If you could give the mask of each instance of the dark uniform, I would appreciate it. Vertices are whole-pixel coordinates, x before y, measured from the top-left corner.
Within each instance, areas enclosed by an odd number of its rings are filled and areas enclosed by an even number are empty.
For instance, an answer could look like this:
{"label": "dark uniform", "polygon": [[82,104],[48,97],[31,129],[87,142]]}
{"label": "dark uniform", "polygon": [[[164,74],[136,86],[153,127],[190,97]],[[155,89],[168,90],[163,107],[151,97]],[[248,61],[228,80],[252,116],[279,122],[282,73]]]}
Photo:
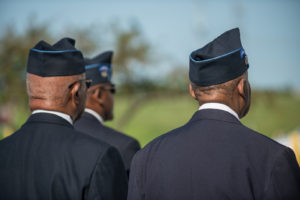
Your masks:
{"label": "dark uniform", "polygon": [[[127,177],[122,159],[117,149],[106,143],[102,142],[82,133],[75,131],[71,123],[58,114],[50,114],[43,110],[42,113],[36,113],[31,115],[27,121],[20,129],[10,136],[0,141],[0,200],[26,199],[30,200],[41,199],[70,199],[74,200],[79,199],[126,199],[127,191]],[[30,51],[27,68],[28,73],[43,77],[58,76],[67,76],[85,73],[84,62],[81,52],[74,48],[75,41],[66,37],[52,46],[43,41],[40,42]]]}
{"label": "dark uniform", "polygon": [[38,113],[31,115],[27,122],[14,134],[0,141],[0,199],[6,200],[19,199],[73,199],[126,199],[127,189],[127,179],[119,152],[114,148],[107,144],[96,140],[91,137],[76,131],[70,123],[58,116],[51,114]]}
{"label": "dark uniform", "polygon": [[112,145],[118,149],[123,159],[127,173],[129,170],[131,161],[136,152],[140,149],[140,146],[137,140],[126,135],[101,124],[94,116],[86,112],[84,112],[81,118],[75,123],[74,127],[78,130],[99,139],[108,143]]}
{"label": "dark uniform", "polygon": [[299,168],[292,150],[244,126],[231,114],[221,110],[205,109],[196,112],[190,121],[185,125],[157,138],[136,154],[133,161],[130,178],[128,200],[135,200],[141,199],[150,200],[155,200],[162,199],[166,200],[199,199],[263,199],[267,200],[284,199],[299,199],[300,195],[300,179]]}
{"label": "dark uniform", "polygon": [[[137,140],[133,138],[115,130],[101,124],[92,114],[85,112],[82,116],[74,125],[76,129],[87,134],[104,141],[112,145],[118,149],[123,159],[127,173],[129,172],[131,161],[134,155],[140,148],[140,146]],[[86,78],[92,80],[91,86],[96,85],[103,83],[111,83],[112,73],[112,61],[113,51],[107,51],[91,59],[85,59],[86,67]]]}
{"label": "dark uniform", "polygon": [[[167,200],[230,199],[262,199],[267,200],[284,199],[293,200],[300,199],[300,172],[293,151],[269,138],[242,125],[237,116],[225,109],[210,109],[206,108],[196,112],[188,123],[157,138],[136,154],[132,162],[129,183],[128,200]],[[225,33],[211,43],[196,51],[192,52],[190,59],[190,78],[192,82],[202,86],[208,86],[226,82],[242,75],[248,68],[247,58],[239,40],[239,29],[234,29]]]}

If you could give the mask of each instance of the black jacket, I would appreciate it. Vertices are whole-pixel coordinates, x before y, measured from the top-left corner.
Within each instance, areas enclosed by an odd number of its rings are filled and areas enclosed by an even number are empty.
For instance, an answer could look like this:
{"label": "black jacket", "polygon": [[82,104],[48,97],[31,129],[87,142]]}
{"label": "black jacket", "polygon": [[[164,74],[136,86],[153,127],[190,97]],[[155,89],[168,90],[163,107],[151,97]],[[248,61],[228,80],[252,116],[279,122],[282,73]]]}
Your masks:
{"label": "black jacket", "polygon": [[136,152],[140,149],[140,146],[137,140],[131,137],[110,128],[105,126],[98,121],[94,116],[86,112],[84,112],[82,116],[74,125],[75,128],[80,131],[99,139],[108,143],[112,145],[118,149],[121,154],[123,158],[126,170],[129,171],[130,167],[131,161]]}
{"label": "black jacket", "polygon": [[141,199],[152,200],[177,200],[190,199],[188,200],[209,199],[219,200],[222,199],[236,199],[240,200],[244,199],[269,200],[283,199],[287,200],[300,199],[300,175],[299,168],[292,150],[242,125],[239,120],[229,113],[220,110],[210,109],[197,111],[192,118],[187,124],[157,138],[136,154],[132,162],[129,184],[128,200],[135,200]]}
{"label": "black jacket", "polygon": [[113,147],[84,134],[74,130],[72,125],[61,117],[52,114],[38,113],[30,116],[28,120],[20,129],[10,136],[0,141],[0,199],[10,200],[17,199],[27,200],[41,199],[45,200],[50,199],[70,199],[74,200],[79,199],[126,199],[127,191],[127,177],[122,160],[117,150]]}

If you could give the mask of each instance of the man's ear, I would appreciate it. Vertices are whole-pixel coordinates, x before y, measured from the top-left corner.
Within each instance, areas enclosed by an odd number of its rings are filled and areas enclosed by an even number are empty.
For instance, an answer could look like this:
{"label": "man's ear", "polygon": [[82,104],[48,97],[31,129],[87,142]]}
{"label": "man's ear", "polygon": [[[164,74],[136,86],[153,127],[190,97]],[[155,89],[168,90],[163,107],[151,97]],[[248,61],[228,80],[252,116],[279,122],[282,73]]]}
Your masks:
{"label": "man's ear", "polygon": [[197,98],[190,82],[189,87],[189,92],[192,97],[196,100],[197,100]]}
{"label": "man's ear", "polygon": [[238,83],[237,87],[239,95],[244,99],[246,99],[246,96],[244,88],[245,84],[245,80],[244,77],[242,78],[238,81]]}
{"label": "man's ear", "polygon": [[97,88],[94,92],[92,96],[93,96],[93,98],[98,104],[102,105],[103,103],[103,97],[102,99],[103,95],[102,90],[99,88]]}
{"label": "man's ear", "polygon": [[78,82],[76,83],[75,83],[73,87],[72,87],[70,92],[71,94],[71,98],[72,104],[73,102],[76,106],[77,105],[79,104],[81,99],[80,98],[79,92],[80,88],[80,83]]}

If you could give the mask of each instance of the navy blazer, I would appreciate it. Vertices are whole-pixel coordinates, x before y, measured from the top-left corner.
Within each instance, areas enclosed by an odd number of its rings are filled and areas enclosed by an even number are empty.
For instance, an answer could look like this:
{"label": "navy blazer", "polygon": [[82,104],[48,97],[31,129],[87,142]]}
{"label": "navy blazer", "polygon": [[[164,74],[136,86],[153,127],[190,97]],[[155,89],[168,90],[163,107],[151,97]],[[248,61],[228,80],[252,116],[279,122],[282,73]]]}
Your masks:
{"label": "navy blazer", "polygon": [[92,115],[86,112],[84,112],[82,116],[79,120],[75,122],[74,127],[78,130],[108,143],[112,145],[118,149],[124,161],[125,167],[128,173],[130,166],[132,159],[135,154],[140,148],[140,146],[137,140],[131,137],[110,128],[102,124]]}
{"label": "navy blazer", "polygon": [[185,200],[212,199],[216,200],[225,199],[235,199],[239,200],[243,199],[270,200],[283,199],[287,200],[300,199],[300,173],[299,168],[292,150],[263,135],[252,130],[242,125],[239,120],[229,113],[221,110],[209,109],[204,109],[196,112],[188,123],[157,138],[136,154],[132,162],[131,171],[129,182],[128,200]]}
{"label": "navy blazer", "polygon": [[74,200],[85,199],[126,199],[127,193],[127,177],[121,157],[117,150],[113,147],[84,134],[74,130],[72,125],[64,119],[56,115],[43,113],[32,114],[27,121],[20,129],[10,136],[0,141],[0,199],[6,200],[23,199],[21,200],[50,199],[70,199]]}

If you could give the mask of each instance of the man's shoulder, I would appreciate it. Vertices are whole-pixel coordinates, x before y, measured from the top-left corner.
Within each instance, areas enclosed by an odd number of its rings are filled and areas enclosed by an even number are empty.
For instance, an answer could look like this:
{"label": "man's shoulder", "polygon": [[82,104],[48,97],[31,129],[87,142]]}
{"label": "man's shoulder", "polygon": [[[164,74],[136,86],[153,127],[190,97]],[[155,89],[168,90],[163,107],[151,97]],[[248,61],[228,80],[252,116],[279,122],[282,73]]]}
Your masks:
{"label": "man's shoulder", "polygon": [[[44,122],[46,123],[41,123],[37,125],[31,126],[31,124],[25,128],[22,127],[19,131],[22,132],[27,132],[33,130],[38,133],[45,134],[48,139],[56,141],[58,140],[62,143],[60,144],[67,146],[71,149],[88,149],[96,151],[97,149],[101,151],[103,151],[108,148],[110,147],[110,145],[102,141],[97,140],[94,138],[82,132],[75,129],[72,125],[68,124],[61,124],[49,122]],[[45,127],[46,128],[41,128],[41,127]],[[27,125],[26,122],[25,125]]]}
{"label": "man's shoulder", "polygon": [[99,145],[104,147],[107,148],[111,146],[107,143],[101,140],[99,140],[93,137],[75,129],[72,130],[72,131],[75,136],[76,134],[76,136],[75,140],[79,140],[78,141],[83,143],[81,144],[92,145],[99,146]]}
{"label": "man's shoulder", "polygon": [[[76,130],[71,126],[62,126],[59,124],[51,124],[44,123],[40,124],[36,123],[32,124],[27,124],[25,123],[22,127],[10,136],[0,141],[1,143],[0,148],[12,153],[12,149],[16,148],[21,151],[28,149],[28,144],[31,143],[31,149],[35,149],[42,144],[44,144],[44,150],[47,149],[50,151],[49,154],[57,154],[57,159],[65,157],[71,157],[75,160],[85,159],[85,160],[90,162],[93,161],[93,163],[99,158],[105,155],[107,151],[112,148],[116,149],[105,142],[96,139],[88,135]],[[21,144],[16,147],[17,143]]]}
{"label": "man's shoulder", "polygon": [[186,124],[184,125],[169,131],[157,137],[151,141],[140,150],[137,153],[136,157],[144,157],[141,155],[148,154],[153,154],[158,153],[164,149],[168,149],[170,145],[171,146],[175,146],[174,147],[180,143],[184,142],[184,133],[188,125]]}
{"label": "man's shoulder", "polygon": [[106,131],[105,131],[103,126],[96,118],[91,115],[87,114],[84,113],[81,118],[74,123],[74,128],[79,131],[86,134],[90,135],[99,139],[101,139],[102,135],[105,134]]}
{"label": "man's shoulder", "polygon": [[84,128],[86,129],[97,126],[98,129],[99,127],[100,122],[95,118],[92,116],[88,114],[84,113],[81,117],[81,118],[74,122],[74,127],[78,129]]}
{"label": "man's shoulder", "polygon": [[275,154],[277,150],[278,151],[284,151],[288,149],[289,148],[285,146],[274,140],[263,133],[261,133],[243,125],[240,127],[238,127],[244,131],[241,131],[240,133],[241,137],[244,137],[245,141],[247,144],[257,148],[266,149],[274,152]]}
{"label": "man's shoulder", "polygon": [[134,138],[114,129],[102,124],[94,118],[90,116],[86,115],[83,115],[83,117],[77,121],[74,125],[75,128],[79,131],[85,134],[90,135],[95,138],[102,140],[114,146],[116,146],[120,148],[124,148],[130,143],[137,143],[138,145],[138,141]]}
{"label": "man's shoulder", "polygon": [[102,129],[100,129],[106,133],[105,136],[107,137],[105,138],[107,142],[115,146],[116,146],[121,149],[127,149],[130,145],[139,146],[139,142],[134,138],[121,132],[107,126],[103,125]]}
{"label": "man's shoulder", "polygon": [[[285,146],[262,134],[247,127],[242,124],[222,122],[216,122],[194,121],[190,121],[184,125],[170,131],[156,138],[149,143],[141,150],[140,150],[139,154],[149,154],[153,155],[160,154],[160,152],[167,151],[171,148],[176,147],[173,151],[186,151],[180,147],[186,146],[186,143],[194,144],[200,141],[202,143],[209,142],[204,146],[200,146],[197,148],[204,149],[210,145],[215,145],[210,141],[220,138],[224,139],[224,145],[229,142],[232,144],[232,148],[238,149],[240,148],[244,150],[243,146],[250,147],[247,151],[252,152],[256,152],[261,151],[265,154],[273,154],[271,153],[288,149]],[[219,147],[214,147],[219,149],[222,145],[220,142]],[[211,123],[208,127],[207,123]],[[210,129],[214,126],[214,130]]]}
{"label": "man's shoulder", "polygon": [[107,131],[111,135],[116,138],[119,138],[120,140],[127,141],[136,141],[136,139],[132,137],[114,129],[105,125],[103,125],[103,130]]}

